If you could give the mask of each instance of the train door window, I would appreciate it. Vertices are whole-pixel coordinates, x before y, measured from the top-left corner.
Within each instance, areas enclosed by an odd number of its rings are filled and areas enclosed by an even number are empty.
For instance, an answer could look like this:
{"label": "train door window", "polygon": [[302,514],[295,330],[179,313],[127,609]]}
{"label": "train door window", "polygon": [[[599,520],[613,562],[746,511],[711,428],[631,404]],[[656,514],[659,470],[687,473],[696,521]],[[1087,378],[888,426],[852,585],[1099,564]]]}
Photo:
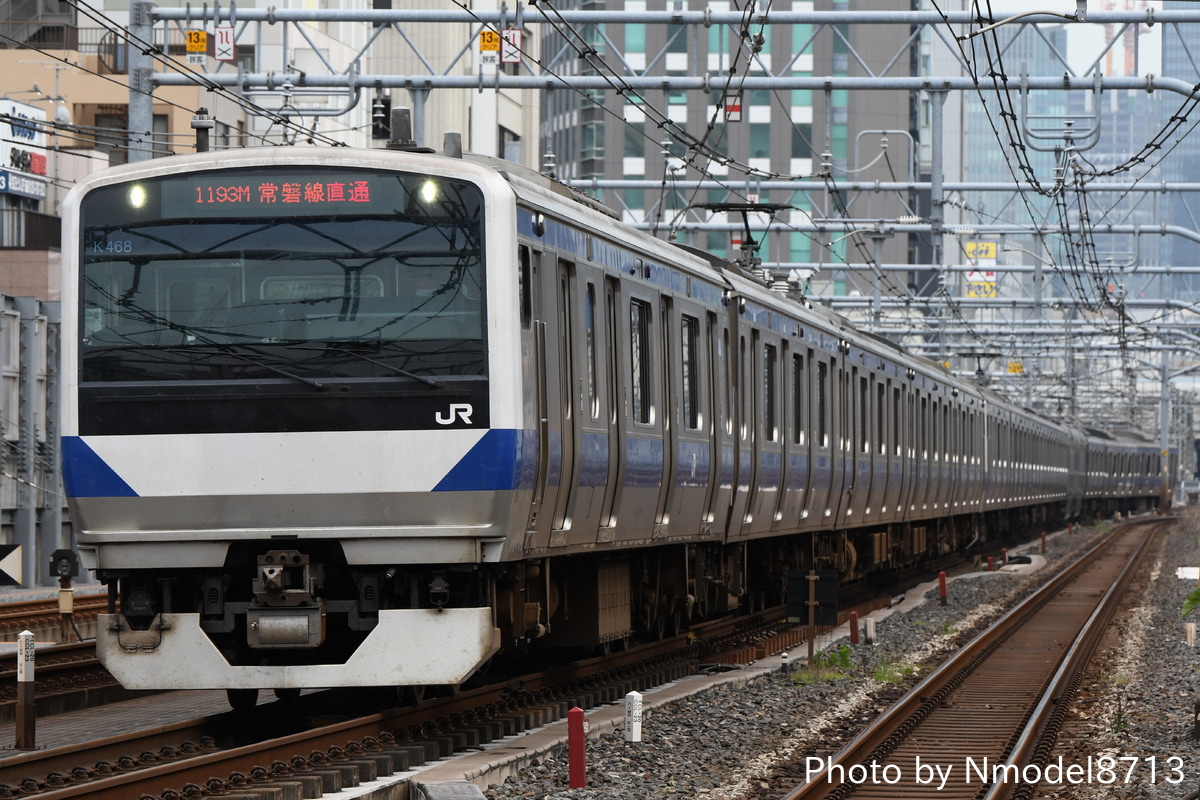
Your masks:
{"label": "train door window", "polygon": [[976,449],[977,443],[975,434],[977,422],[977,416],[975,411],[971,411],[968,415],[966,450],[968,457],[968,463],[973,465],[977,463],[977,458]]}
{"label": "train door window", "polygon": [[764,433],[766,441],[774,442],[778,440],[777,391],[778,349],[774,344],[765,344],[763,350],[764,403],[763,408]]}
{"label": "train door window", "polygon": [[824,362],[818,362],[817,367],[818,378],[817,383],[816,409],[817,421],[817,436],[816,445],[826,449],[829,445],[827,418],[827,398],[829,365]]}
{"label": "train door window", "polygon": [[942,411],[942,425],[941,440],[943,456],[943,460],[947,462],[950,460],[950,456],[952,449],[952,444],[950,440],[950,419],[952,411],[948,404],[944,404]]}
{"label": "train door window", "polygon": [[680,339],[682,371],[682,395],[684,424],[687,429],[696,430],[700,428],[698,351],[699,345],[699,319],[683,315],[681,321],[681,334]]}
{"label": "train door window", "polygon": [[[920,434],[920,443],[924,452],[924,457],[937,462],[937,401],[931,401],[926,409],[924,396],[920,401],[920,426],[922,430]],[[935,424],[930,425],[930,419]]]}
{"label": "train door window", "polygon": [[733,433],[732,407],[732,388],[733,378],[731,364],[730,338],[728,329],[724,329],[718,346],[721,350],[720,357],[723,372],[724,402],[722,410],[724,429],[727,436]]}
{"label": "train door window", "polygon": [[906,392],[904,401],[905,405],[905,417],[907,422],[906,429],[907,433],[906,440],[906,451],[908,458],[915,459],[917,454],[918,441],[917,430],[917,408],[916,395],[912,392]]}
{"label": "train door window", "polygon": [[650,337],[651,311],[650,304],[640,300],[631,300],[630,311],[631,335],[631,389],[634,421],[641,424],[650,424],[652,420],[651,375],[650,351],[651,347]]}
{"label": "train door window", "polygon": [[521,245],[519,249],[518,265],[519,269],[519,308],[521,325],[523,329],[530,330],[532,323],[532,271],[531,254],[529,246]]}
{"label": "train door window", "polygon": [[[840,374],[841,380],[837,382],[838,395],[836,401],[836,407],[839,411],[838,418],[839,422],[838,429],[839,435],[837,447],[839,452],[853,452],[856,444],[851,428],[854,426],[855,420],[852,407],[855,396],[855,388],[853,382],[857,370],[847,370],[843,368],[842,372],[834,374]],[[840,424],[842,420],[846,421],[844,425]]]}
{"label": "train door window", "polygon": [[594,283],[588,282],[586,287],[585,310],[586,345],[587,351],[588,395],[591,417],[594,421],[599,418],[600,408],[598,377],[597,353],[595,323],[596,290]]}
{"label": "train door window", "polygon": [[750,381],[747,374],[748,366],[748,355],[746,339],[744,336],[739,336],[739,366],[738,370],[739,384],[737,388],[738,406],[738,421],[741,440],[746,441],[749,437],[749,417],[750,399],[748,395]]}
{"label": "train door window", "polygon": [[969,419],[969,412],[964,408],[960,415],[960,452],[962,463],[970,463],[970,451],[971,447],[969,434],[970,430]]}
{"label": "train door window", "polygon": [[[678,387],[674,386],[674,381],[670,372],[671,366],[670,362],[674,351],[671,339],[672,331],[670,327],[670,322],[673,317],[670,297],[661,299],[660,312],[660,347],[657,352],[662,354],[661,377],[658,385],[662,387],[662,394],[664,398],[675,397]],[[668,402],[664,399],[664,413],[662,419],[664,430],[671,428],[673,416]]]}
{"label": "train door window", "polygon": [[892,410],[892,418],[893,454],[898,457],[901,456],[901,428],[900,424],[901,414],[901,402],[902,392],[901,387],[893,387]]}
{"label": "train door window", "polygon": [[573,357],[573,339],[571,325],[570,281],[568,277],[570,266],[568,262],[560,261],[559,329],[562,333],[561,347],[563,355],[560,361],[560,393],[562,412],[565,419],[573,416],[572,385],[570,371],[567,367]]}
{"label": "train door window", "polygon": [[920,429],[919,441],[918,445],[921,459],[926,461],[929,457],[928,426],[928,398],[922,396],[920,404],[920,412],[918,421]]}
{"label": "train door window", "polygon": [[886,455],[887,451],[886,432],[886,385],[882,382],[876,382],[876,448],[879,455]]}
{"label": "train door window", "polygon": [[791,387],[792,403],[792,428],[791,437],[794,444],[801,445],[805,443],[805,432],[806,428],[803,414],[806,407],[804,400],[805,383],[804,378],[804,355],[796,352],[792,359],[792,383]]}
{"label": "train door window", "polygon": [[862,375],[859,379],[859,448],[862,453],[869,453],[870,449],[869,424],[869,399],[870,401],[868,378]]}
{"label": "train door window", "polygon": [[618,395],[619,380],[617,327],[617,305],[613,286],[606,286],[606,327],[607,353],[610,354],[608,364],[608,392],[610,424],[615,424],[617,420],[617,411],[620,406]]}

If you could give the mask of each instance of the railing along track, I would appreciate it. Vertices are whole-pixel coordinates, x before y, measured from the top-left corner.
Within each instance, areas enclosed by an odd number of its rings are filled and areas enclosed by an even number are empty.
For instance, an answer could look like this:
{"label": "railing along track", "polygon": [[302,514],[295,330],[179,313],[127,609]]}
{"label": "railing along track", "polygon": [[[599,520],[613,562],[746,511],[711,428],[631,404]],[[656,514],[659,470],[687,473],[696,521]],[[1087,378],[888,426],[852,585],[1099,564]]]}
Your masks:
{"label": "railing along track", "polygon": [[808,780],[783,800],[936,797],[947,800],[1029,796],[1019,781],[994,780],[996,766],[1011,763],[1021,767],[1047,758],[1077,680],[1155,531],[1168,523],[1164,520],[1136,521],[1119,529],[960,650],[833,757],[822,761],[822,768],[807,772]]}

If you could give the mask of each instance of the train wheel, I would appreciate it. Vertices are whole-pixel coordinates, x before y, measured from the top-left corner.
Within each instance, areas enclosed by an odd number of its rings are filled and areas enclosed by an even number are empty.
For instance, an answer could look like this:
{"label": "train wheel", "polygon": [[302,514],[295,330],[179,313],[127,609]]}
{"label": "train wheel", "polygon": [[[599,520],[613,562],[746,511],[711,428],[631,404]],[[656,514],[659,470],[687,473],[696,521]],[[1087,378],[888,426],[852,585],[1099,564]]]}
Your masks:
{"label": "train wheel", "polygon": [[230,706],[235,710],[245,710],[254,708],[257,704],[259,691],[258,689],[227,689],[227,699]]}

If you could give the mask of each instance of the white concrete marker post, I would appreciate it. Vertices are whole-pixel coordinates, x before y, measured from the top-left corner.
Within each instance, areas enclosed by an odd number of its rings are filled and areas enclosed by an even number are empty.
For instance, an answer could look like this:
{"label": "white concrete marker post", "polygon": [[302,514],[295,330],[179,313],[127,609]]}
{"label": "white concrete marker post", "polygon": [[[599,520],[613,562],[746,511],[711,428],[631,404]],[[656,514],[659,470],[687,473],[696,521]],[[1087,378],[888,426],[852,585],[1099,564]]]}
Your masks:
{"label": "white concrete marker post", "polygon": [[625,696],[625,741],[630,742],[641,742],[641,737],[643,695],[636,691],[632,691]]}

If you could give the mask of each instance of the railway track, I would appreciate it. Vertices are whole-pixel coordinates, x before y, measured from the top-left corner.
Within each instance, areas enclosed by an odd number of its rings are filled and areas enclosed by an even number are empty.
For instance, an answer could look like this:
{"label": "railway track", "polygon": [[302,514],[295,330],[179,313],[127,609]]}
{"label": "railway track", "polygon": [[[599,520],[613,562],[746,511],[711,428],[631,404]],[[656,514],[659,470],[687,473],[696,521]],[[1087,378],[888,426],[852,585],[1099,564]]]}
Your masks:
{"label": "railway track", "polygon": [[[22,631],[28,630],[34,633],[38,641],[69,642],[79,639],[68,620],[61,614],[58,598],[17,601],[0,605],[0,642],[15,642]],[[73,612],[75,626],[86,636],[94,635],[95,617],[107,609],[107,597],[103,594],[76,595],[73,599]]]}
{"label": "railway track", "polygon": [[787,794],[785,800],[929,797],[984,800],[1035,796],[1036,779],[1050,762],[1055,736],[1068,709],[1076,683],[1149,542],[1170,521],[1152,520],[1125,525],[943,664],[833,757],[804,759],[795,769],[806,781]]}
{"label": "railway track", "polygon": [[[562,718],[572,706],[593,707],[617,700],[633,689],[641,690],[693,673],[702,664],[743,663],[803,642],[803,631],[781,623],[782,609],[702,624],[682,636],[569,664],[550,671],[360,717],[333,710],[338,701],[318,706],[312,696],[256,708],[252,714],[229,713],[152,728],[127,735],[101,738],[83,745],[38,751],[0,760],[7,783],[0,782],[0,797],[35,797],[52,800],[75,797],[102,798],[172,797],[202,788],[211,793],[229,792],[253,784],[321,780],[326,791],[397,771]],[[313,728],[311,720],[317,716],[336,719]]]}

